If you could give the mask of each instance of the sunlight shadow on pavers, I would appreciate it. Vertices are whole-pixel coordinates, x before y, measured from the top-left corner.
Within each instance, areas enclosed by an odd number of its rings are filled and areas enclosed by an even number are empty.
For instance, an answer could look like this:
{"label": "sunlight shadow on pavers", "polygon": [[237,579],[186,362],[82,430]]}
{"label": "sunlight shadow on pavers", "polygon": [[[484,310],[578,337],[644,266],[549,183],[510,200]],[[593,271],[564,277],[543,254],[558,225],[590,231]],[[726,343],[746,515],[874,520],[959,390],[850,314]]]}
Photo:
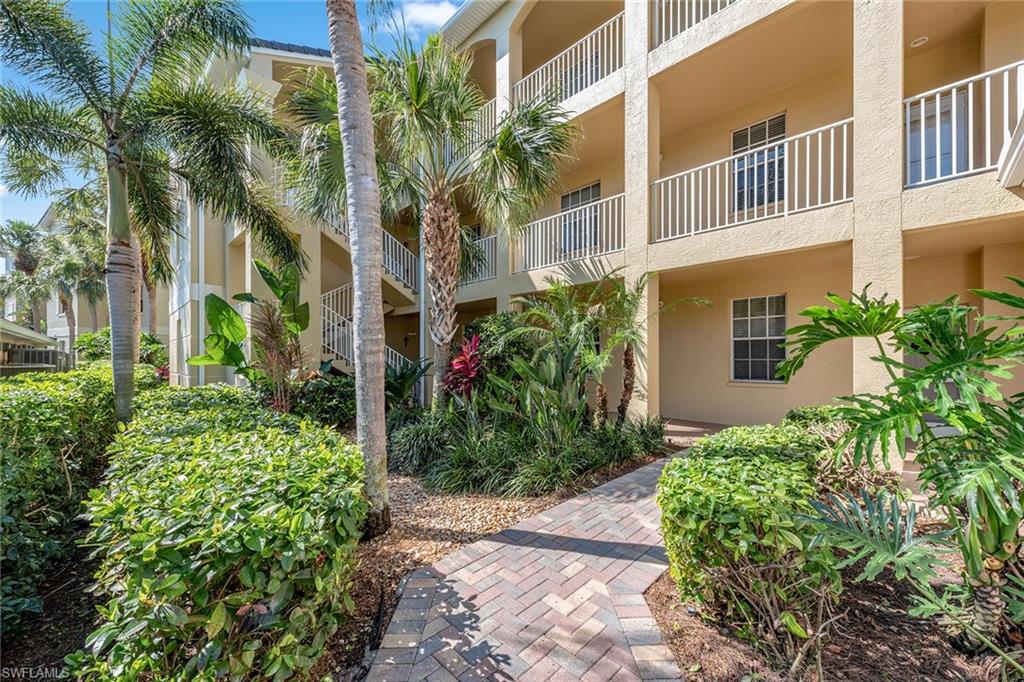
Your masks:
{"label": "sunlight shadow on pavers", "polygon": [[643,563],[663,564],[667,566],[667,557],[664,547],[656,545],[595,540],[591,539],[558,535],[535,531],[526,531],[514,529],[508,529],[497,534],[490,536],[490,540],[507,544],[534,548],[567,551],[602,557],[628,559]]}

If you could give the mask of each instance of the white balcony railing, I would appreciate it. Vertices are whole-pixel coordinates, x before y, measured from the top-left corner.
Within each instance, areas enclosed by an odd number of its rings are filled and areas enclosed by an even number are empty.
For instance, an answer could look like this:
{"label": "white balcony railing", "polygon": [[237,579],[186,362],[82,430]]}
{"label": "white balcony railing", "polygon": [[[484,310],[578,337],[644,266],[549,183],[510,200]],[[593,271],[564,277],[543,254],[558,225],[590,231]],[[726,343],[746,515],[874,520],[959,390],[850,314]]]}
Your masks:
{"label": "white balcony railing", "polygon": [[[496,111],[496,99],[492,99],[479,109],[474,119],[465,127],[466,141],[470,153],[478,148],[493,132],[497,124]],[[443,159],[446,164],[455,162],[458,151],[449,138],[445,138],[443,150]]]}
{"label": "white balcony railing", "polygon": [[471,271],[463,276],[460,282],[461,285],[471,284],[496,278],[497,240],[496,236],[492,235],[476,239],[476,244],[480,249],[482,258]]}
{"label": "white balcony railing", "polygon": [[658,46],[717,13],[738,0],[654,0],[651,10],[651,50]]}
{"label": "white balcony railing", "polygon": [[651,185],[651,240],[656,241],[677,238],[841,203],[852,199],[852,164],[853,120],[848,119],[720,160],[657,181]]}
{"label": "white balcony railing", "polygon": [[[383,265],[386,272],[409,288],[414,292],[418,291],[418,259],[417,255],[404,246],[401,242],[386,230],[382,229]],[[350,236],[347,222],[341,221],[330,224],[334,232],[343,236],[348,240]]]}
{"label": "white balcony railing", "polygon": [[995,169],[1002,149],[1024,112],[1024,60],[904,99],[905,153],[905,185],[911,187]]}
{"label": "white balcony railing", "polygon": [[609,20],[515,84],[513,88],[513,100],[517,102],[527,102],[542,96],[558,96],[561,100],[565,100],[615,72],[623,66],[623,12]]}
{"label": "white balcony railing", "polygon": [[556,265],[617,252],[624,248],[624,195],[620,194],[542,219],[529,224],[513,241],[514,270],[518,272]]}
{"label": "white balcony railing", "polygon": [[345,318],[351,320],[353,315],[353,290],[351,284],[345,284],[321,295],[321,305],[326,307]]}

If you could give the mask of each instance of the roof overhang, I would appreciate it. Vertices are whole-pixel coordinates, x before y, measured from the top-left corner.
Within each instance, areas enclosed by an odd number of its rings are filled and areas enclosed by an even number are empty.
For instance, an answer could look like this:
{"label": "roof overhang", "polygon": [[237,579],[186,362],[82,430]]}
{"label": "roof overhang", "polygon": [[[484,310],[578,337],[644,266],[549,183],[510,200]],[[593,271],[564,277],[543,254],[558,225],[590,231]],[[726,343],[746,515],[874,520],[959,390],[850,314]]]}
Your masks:
{"label": "roof overhang", "polygon": [[1018,122],[1013,133],[1004,146],[1000,156],[997,168],[997,177],[999,184],[1008,189],[1024,186],[1024,116]]}
{"label": "roof overhang", "polygon": [[440,32],[444,40],[455,46],[460,46],[502,6],[505,0],[465,0],[452,17],[441,27]]}
{"label": "roof overhang", "polygon": [[7,319],[0,318],[0,342],[17,344],[30,345],[38,347],[57,347],[57,340],[17,324]]}

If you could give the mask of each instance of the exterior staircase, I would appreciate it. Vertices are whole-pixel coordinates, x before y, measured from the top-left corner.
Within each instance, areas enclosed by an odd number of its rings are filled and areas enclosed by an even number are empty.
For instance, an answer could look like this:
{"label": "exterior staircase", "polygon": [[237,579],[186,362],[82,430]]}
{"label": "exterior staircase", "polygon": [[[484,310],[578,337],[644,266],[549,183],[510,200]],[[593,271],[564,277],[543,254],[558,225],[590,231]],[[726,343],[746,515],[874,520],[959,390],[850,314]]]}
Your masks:
{"label": "exterior staircase", "polygon": [[[336,362],[341,370],[350,373],[354,372],[354,340],[352,316],[353,312],[352,284],[346,284],[321,295],[321,340],[322,352]],[[385,363],[397,369],[412,362],[398,351],[385,345]]]}

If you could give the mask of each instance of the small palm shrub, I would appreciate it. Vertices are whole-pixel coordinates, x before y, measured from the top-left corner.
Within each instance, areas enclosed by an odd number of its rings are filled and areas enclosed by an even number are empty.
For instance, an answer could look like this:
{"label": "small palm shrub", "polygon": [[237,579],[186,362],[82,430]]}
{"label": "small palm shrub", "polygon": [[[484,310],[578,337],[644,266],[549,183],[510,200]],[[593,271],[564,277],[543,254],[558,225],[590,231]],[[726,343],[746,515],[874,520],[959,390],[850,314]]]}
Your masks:
{"label": "small palm shrub", "polygon": [[409,417],[409,421],[397,427],[389,439],[388,450],[388,464],[392,470],[415,474],[425,474],[439,461],[449,454],[452,448],[464,438],[460,438],[458,419],[452,412],[446,410],[428,411],[421,411],[414,415],[408,412],[399,412],[395,422],[400,417]]}
{"label": "small palm shrub", "polygon": [[[80,359],[86,361],[105,361],[109,363],[111,359],[111,330],[109,326],[94,332],[81,333],[75,340],[74,348],[78,353]],[[155,367],[162,367],[168,364],[169,358],[167,349],[157,337],[147,332],[141,332],[140,336],[139,355],[139,363],[151,365]]]}
{"label": "small palm shrub", "polygon": [[351,603],[346,590],[354,568],[354,550],[367,507],[362,495],[363,462],[356,447],[332,430],[260,407],[250,393],[236,388],[211,386],[194,389],[163,388],[140,399],[135,420],[109,447],[110,466],[105,487],[93,491],[87,509],[92,529],[87,540],[101,558],[97,589],[109,599],[99,610],[105,622],[86,639],[85,650],[67,658],[75,673],[84,679],[143,679],[182,680],[261,677],[279,679],[308,672]]}
{"label": "small palm shrub", "polygon": [[[0,440],[0,509],[0,611],[4,633],[15,632],[25,612],[38,612],[43,607],[37,589],[54,560],[67,553],[83,496],[102,468],[103,450],[112,437],[115,425],[112,374],[109,364],[87,363],[80,368],[66,373],[26,373],[0,380],[0,421],[5,436]],[[159,384],[151,367],[136,367],[137,392]]]}
{"label": "small palm shrub", "polygon": [[[840,581],[833,556],[827,548],[814,545],[815,527],[801,516],[814,511],[809,501],[815,494],[811,470],[803,457],[793,455],[791,448],[779,448],[779,434],[764,430],[765,451],[735,454],[735,434],[724,433],[701,440],[699,451],[670,461],[659,482],[657,500],[662,513],[661,522],[672,573],[684,598],[706,603],[722,621],[735,625],[740,635],[760,649],[776,666],[788,668],[791,676],[797,677],[814,656],[827,632]],[[756,439],[743,435],[747,445],[753,447]]]}

